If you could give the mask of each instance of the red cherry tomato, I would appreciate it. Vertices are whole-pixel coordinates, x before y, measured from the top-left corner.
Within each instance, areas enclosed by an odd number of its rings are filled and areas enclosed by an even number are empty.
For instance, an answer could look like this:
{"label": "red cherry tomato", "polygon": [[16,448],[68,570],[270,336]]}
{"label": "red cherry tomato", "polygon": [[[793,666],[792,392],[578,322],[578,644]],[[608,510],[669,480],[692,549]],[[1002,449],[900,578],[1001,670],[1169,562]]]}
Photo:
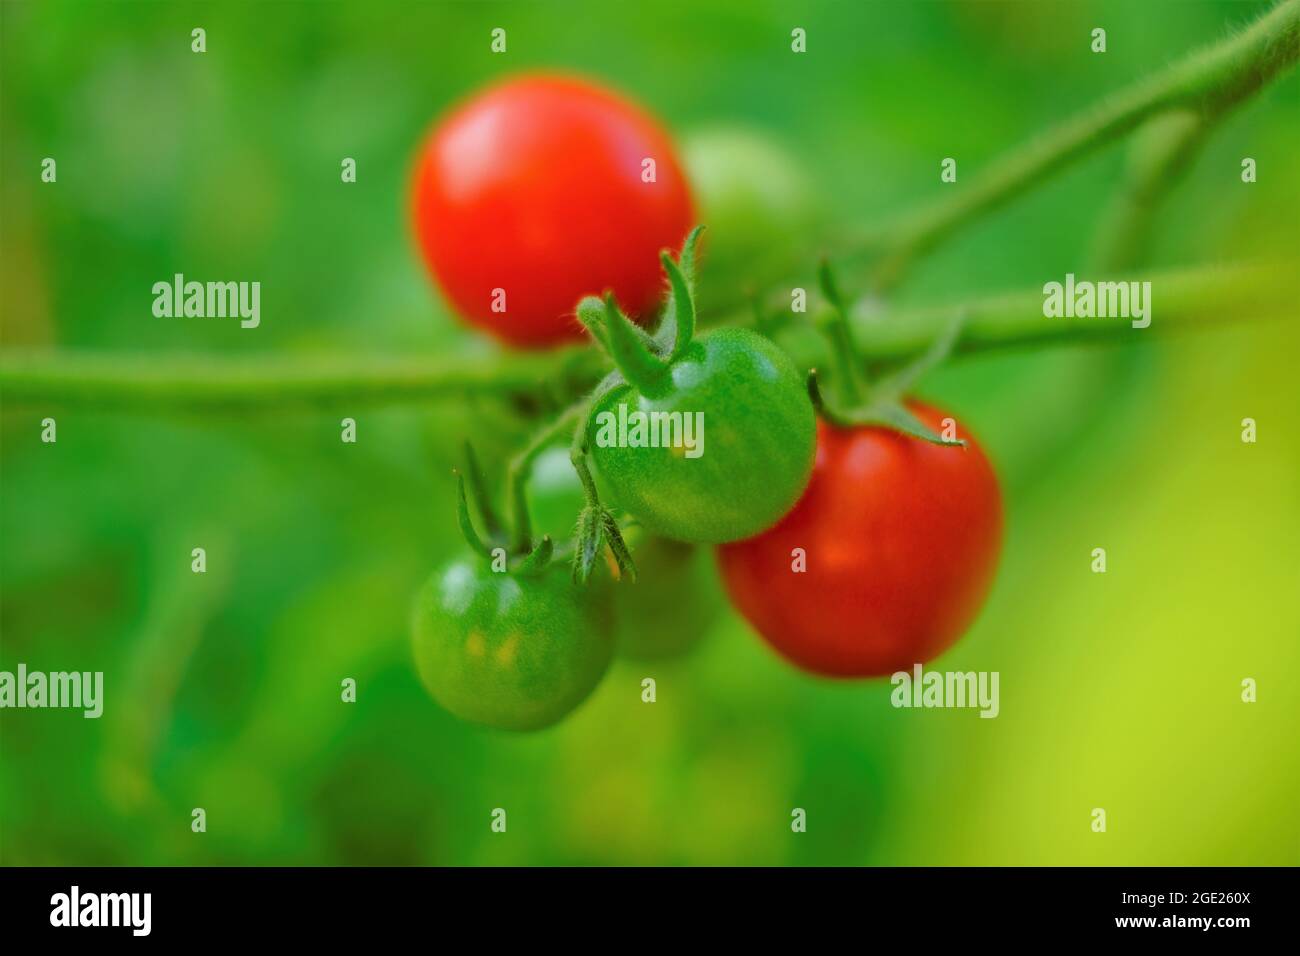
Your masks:
{"label": "red cherry tomato", "polygon": [[[890,674],[930,660],[948,648],[971,623],[990,587],[1000,549],[1002,512],[998,483],[989,462],[968,433],[957,433],[969,443],[965,449],[938,446],[878,427],[839,429],[818,421],[818,448],[812,478],[800,502],[778,525],[761,535],[719,547],[720,566],[733,604],[774,648],[801,668],[823,675],[863,677]],[[910,401],[909,408],[933,429],[942,432],[944,412]],[[805,549],[806,572],[792,571],[794,548]]]}
{"label": "red cherry tomato", "polygon": [[[438,124],[418,157],[413,202],[415,228],[425,260],[450,302],[468,321],[514,346],[545,347],[584,335],[573,313],[582,296],[612,289],[625,312],[642,317],[653,310],[665,289],[658,256],[663,248],[678,249],[692,226],[691,198],[673,146],[655,120],[631,102],[591,83],[563,76],[527,75],[504,82],[475,96]],[[654,182],[643,181],[643,163],[654,161]]]}

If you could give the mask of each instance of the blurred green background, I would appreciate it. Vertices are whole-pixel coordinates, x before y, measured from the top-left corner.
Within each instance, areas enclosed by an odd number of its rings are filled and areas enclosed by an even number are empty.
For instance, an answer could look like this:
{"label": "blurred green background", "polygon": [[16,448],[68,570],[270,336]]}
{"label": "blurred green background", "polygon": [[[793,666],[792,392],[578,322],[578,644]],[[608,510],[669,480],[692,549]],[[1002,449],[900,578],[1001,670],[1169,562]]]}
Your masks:
{"label": "blurred green background", "polygon": [[[9,710],[0,715],[0,860],[7,864],[1293,864],[1299,861],[1300,474],[1295,325],[1241,323],[1183,338],[1113,348],[1024,351],[966,360],[935,374],[924,389],[973,425],[1000,471],[1007,497],[1007,543],[995,590],[975,628],[934,666],[1001,672],[1001,715],[891,709],[888,681],[831,683],[784,665],[732,614],[684,661],[651,666],[617,662],[593,698],[558,728],[520,737],[474,729],[441,712],[417,683],[407,641],[411,596],[433,566],[458,548],[449,466],[466,434],[503,454],[523,428],[499,403],[459,401],[358,411],[358,444],[340,444],[337,409],[206,415],[4,406],[0,668],[103,670],[106,713]],[[938,192],[939,158],[957,156],[962,178],[1037,131],[1251,19],[1267,5],[1237,2],[919,3],[79,4],[3,3],[0,346],[218,355],[493,352],[448,317],[410,243],[406,183],[416,142],[447,104],[497,76],[537,66],[577,69],[623,89],[656,112],[681,140],[718,123],[750,130],[792,155],[835,226],[866,223]],[[1300,86],[1293,73],[1238,111],[1216,133],[1164,210],[1147,262],[1167,266],[1295,251],[1300,210]],[[1041,283],[1085,268],[1095,221],[1123,168],[1124,147],[1108,149],[968,231],[925,263],[898,295],[902,302],[938,301]],[[153,318],[151,285],[174,274],[262,281],[262,324]],[[39,420],[57,415],[58,444],[40,444]],[[1259,160],[1259,183],[1240,183],[1241,156]],[[789,53],[791,27],[808,29],[808,54]],[[509,53],[489,53],[489,30],[508,29]],[[1110,51],[1092,55],[1087,33],[1106,27]],[[38,181],[42,157],[58,159],[57,185]],[[808,275],[820,250],[815,238],[796,251]],[[194,546],[208,548],[208,574],[189,572]],[[1107,547],[1109,573],[1090,573],[1090,551]],[[640,703],[642,677],[658,678],[658,703]],[[489,832],[492,808],[508,809],[508,834]],[[1257,445],[1239,441],[1244,416],[1260,422]],[[342,157],[357,159],[358,183],[339,183]],[[705,291],[746,280],[704,271]],[[358,680],[358,702],[340,703],[341,678]],[[207,28],[207,54],[189,52],[194,26]],[[1090,831],[1091,808],[1107,808],[1108,833]],[[790,832],[791,807],[807,809],[807,833]],[[1244,677],[1258,681],[1258,703],[1239,701]],[[209,830],[191,833],[190,809],[202,806]]]}

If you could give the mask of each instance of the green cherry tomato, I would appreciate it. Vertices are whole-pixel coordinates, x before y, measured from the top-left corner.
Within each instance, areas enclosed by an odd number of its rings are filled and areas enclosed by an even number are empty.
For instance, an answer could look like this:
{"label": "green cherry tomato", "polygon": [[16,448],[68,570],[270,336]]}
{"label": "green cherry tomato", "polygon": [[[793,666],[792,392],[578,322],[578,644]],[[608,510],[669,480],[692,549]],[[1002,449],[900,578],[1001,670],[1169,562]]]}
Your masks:
{"label": "green cherry tomato", "polygon": [[567,448],[555,446],[540,453],[533,463],[526,493],[532,531],[535,538],[547,533],[559,544],[572,538],[580,510],[585,506],[585,497]]}
{"label": "green cherry tomato", "polygon": [[636,581],[621,581],[612,587],[618,625],[615,651],[622,657],[639,661],[657,661],[681,656],[694,648],[714,624],[724,606],[716,569],[706,550],[661,538],[651,537],[639,543],[634,550],[637,573]]}
{"label": "green cherry tomato", "polygon": [[[579,514],[586,502],[581,483],[571,461],[568,447],[556,445],[545,450],[534,460],[526,492],[533,537],[537,539],[544,534],[548,535],[559,545],[573,538]],[[616,509],[617,504],[605,483],[596,475],[598,493],[603,504]]]}
{"label": "green cherry tomato", "polygon": [[454,560],[432,576],[418,595],[413,627],[416,667],[429,692],[444,708],[462,719],[500,729],[534,730],[556,723],[587,698],[607,669],[612,655],[613,622],[607,595],[599,589],[582,589],[572,583],[568,568],[557,562],[534,576],[493,571],[486,560],[475,556]]}
{"label": "green cherry tomato", "polygon": [[825,214],[805,171],[786,149],[758,131],[727,125],[696,130],[683,142],[684,159],[700,207],[699,220],[709,224],[705,255],[711,282],[720,287],[767,281],[785,274],[805,251]]}
{"label": "green cherry tomato", "polygon": [[[680,656],[693,648],[708,631],[725,605],[714,561],[709,560],[708,552],[687,544],[651,536],[630,538],[637,570],[636,580],[611,581],[606,574],[597,575],[586,587],[608,590],[616,619],[615,650],[619,656],[644,662]],[[534,535],[549,534],[555,541],[564,541],[573,535],[577,515],[585,503],[581,483],[572,465],[567,448],[556,446],[541,452],[533,463],[528,490],[528,503]],[[610,502],[606,489],[600,488],[602,501]]]}
{"label": "green cherry tomato", "polygon": [[[586,427],[590,456],[622,506],[650,532],[676,540],[699,543],[722,543],[752,536],[773,525],[796,503],[809,479],[815,448],[814,412],[802,379],[790,359],[771,340],[744,328],[717,329],[692,341],[648,395],[626,383],[614,386],[595,403]],[[696,428],[693,442],[636,444],[647,437],[621,423],[656,422],[655,413],[665,413]],[[679,438],[690,438],[682,427]]]}

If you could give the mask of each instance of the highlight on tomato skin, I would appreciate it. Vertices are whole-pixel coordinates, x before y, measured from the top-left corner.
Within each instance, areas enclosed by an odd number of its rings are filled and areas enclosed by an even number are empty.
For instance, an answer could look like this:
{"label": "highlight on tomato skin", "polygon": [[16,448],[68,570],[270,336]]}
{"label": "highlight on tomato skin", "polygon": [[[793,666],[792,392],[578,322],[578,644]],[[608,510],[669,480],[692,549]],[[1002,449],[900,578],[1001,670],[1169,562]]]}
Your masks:
{"label": "highlight on tomato skin", "polygon": [[[719,547],[717,553],[724,582],[733,605],[777,652],[803,670],[832,677],[881,677],[929,661],[948,649],[972,624],[991,587],[1002,542],[1003,504],[996,475],[976,440],[960,425],[957,434],[968,442],[965,448],[939,446],[880,427],[837,428],[819,420],[817,453],[811,481],[797,506],[775,527],[755,537]],[[941,430],[947,413],[913,400],[907,407],[932,429]],[[796,549],[802,549],[807,570],[795,571]]]}
{"label": "highlight on tomato skin", "polygon": [[693,224],[693,202],[676,148],[658,120],[632,101],[594,82],[568,75],[528,72],[478,92],[440,118],[419,151],[413,178],[411,209],[416,240],[428,270],[452,308],[470,324],[517,348],[545,348],[585,337],[573,313],[581,296],[611,289],[626,312],[642,321],[652,316],[665,291],[657,257],[662,248],[678,249]]}

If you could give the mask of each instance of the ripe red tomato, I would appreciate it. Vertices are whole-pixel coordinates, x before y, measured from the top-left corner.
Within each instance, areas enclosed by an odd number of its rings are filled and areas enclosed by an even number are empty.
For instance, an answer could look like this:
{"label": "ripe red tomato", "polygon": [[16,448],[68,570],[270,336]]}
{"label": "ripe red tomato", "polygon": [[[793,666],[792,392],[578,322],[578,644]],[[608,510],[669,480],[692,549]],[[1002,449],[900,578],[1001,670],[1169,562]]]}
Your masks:
{"label": "ripe red tomato", "polygon": [[[990,587],[1001,544],[1002,509],[998,483],[989,462],[968,433],[957,433],[969,442],[966,448],[941,447],[879,427],[836,428],[819,421],[816,459],[810,484],[796,507],[773,528],[759,536],[719,547],[720,566],[733,604],[774,648],[801,668],[824,675],[862,677],[890,674],[930,660],[949,647],[971,623]],[[911,401],[908,408],[935,431],[942,431],[943,411]],[[805,549],[806,572],[792,571],[792,550]]]}
{"label": "ripe red tomato", "polygon": [[[611,289],[626,313],[642,317],[653,310],[665,289],[658,256],[663,248],[678,249],[692,226],[692,201],[673,146],[656,121],[630,101],[588,82],[563,76],[524,75],[495,86],[470,99],[437,125],[419,155],[415,176],[413,206],[415,228],[425,260],[446,295],[467,320],[514,346],[544,347],[584,335],[573,311],[581,296]],[[654,160],[654,182],[643,181],[643,162]]]}

